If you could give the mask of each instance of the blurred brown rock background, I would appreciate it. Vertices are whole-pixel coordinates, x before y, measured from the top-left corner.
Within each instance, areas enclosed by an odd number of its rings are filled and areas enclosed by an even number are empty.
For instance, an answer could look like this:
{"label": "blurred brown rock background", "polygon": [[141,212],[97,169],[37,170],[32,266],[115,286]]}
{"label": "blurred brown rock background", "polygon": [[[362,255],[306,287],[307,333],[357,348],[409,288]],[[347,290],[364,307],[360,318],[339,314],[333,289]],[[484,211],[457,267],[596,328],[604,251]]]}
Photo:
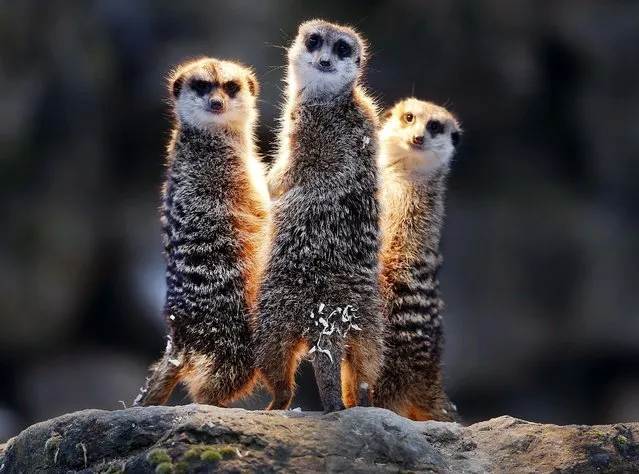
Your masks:
{"label": "blurred brown rock background", "polygon": [[[460,116],[466,132],[450,181],[442,276],[448,334],[446,359],[448,389],[468,422],[506,414],[535,421],[561,423],[606,423],[639,420],[639,3],[630,1],[380,0],[367,2],[250,0],[223,1],[115,0],[60,1],[4,0],[0,2],[0,185],[2,217],[0,228],[0,442],[32,422],[82,408],[117,408],[135,398],[149,362],[159,356],[165,343],[161,316],[164,282],[157,208],[169,125],[164,78],[176,61],[201,54],[237,59],[254,66],[262,83],[260,141],[266,154],[271,150],[282,85],[284,50],[300,21],[318,16],[356,25],[370,40],[373,54],[366,80],[385,106],[410,93],[448,106]],[[307,366],[298,377],[301,387],[294,406],[317,410],[320,404]],[[263,407],[266,400],[258,395],[247,406]],[[184,403],[184,394],[177,393],[171,402]]]}

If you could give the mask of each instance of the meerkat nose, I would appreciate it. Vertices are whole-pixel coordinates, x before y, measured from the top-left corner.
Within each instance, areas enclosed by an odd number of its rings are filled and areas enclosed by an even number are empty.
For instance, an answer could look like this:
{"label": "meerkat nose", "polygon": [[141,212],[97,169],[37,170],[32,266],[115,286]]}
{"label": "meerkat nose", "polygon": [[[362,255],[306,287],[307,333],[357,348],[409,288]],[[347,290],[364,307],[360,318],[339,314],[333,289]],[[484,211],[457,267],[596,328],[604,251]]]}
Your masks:
{"label": "meerkat nose", "polygon": [[321,58],[319,62],[320,66],[323,68],[327,69],[331,67],[331,63],[330,59],[326,58]]}
{"label": "meerkat nose", "polygon": [[220,112],[223,108],[224,105],[223,102],[217,99],[211,99],[208,105],[210,110],[214,112]]}
{"label": "meerkat nose", "polygon": [[414,136],[412,140],[415,145],[419,145],[420,146],[424,144],[424,136],[422,135],[418,136]]}

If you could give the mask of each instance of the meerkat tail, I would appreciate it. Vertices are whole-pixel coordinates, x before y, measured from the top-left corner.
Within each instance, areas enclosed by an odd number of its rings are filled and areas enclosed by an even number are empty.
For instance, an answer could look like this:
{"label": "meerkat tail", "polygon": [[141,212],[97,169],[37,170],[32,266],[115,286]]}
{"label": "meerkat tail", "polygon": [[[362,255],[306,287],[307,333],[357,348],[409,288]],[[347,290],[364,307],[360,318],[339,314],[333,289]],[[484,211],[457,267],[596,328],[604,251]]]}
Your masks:
{"label": "meerkat tail", "polygon": [[325,413],[329,413],[335,411],[343,410],[345,406],[342,400],[342,392],[340,382],[341,361],[343,357],[344,350],[342,346],[335,344],[329,350],[332,356],[328,357],[325,353],[318,354],[313,360],[312,363],[320,396]]}
{"label": "meerkat tail", "polygon": [[216,406],[224,407],[234,399],[240,398],[249,393],[255,384],[257,375],[252,366],[252,355],[247,352],[241,357],[243,361],[231,360],[217,361],[205,354],[195,354],[191,356],[184,378],[187,389],[194,402]]}
{"label": "meerkat tail", "polygon": [[140,406],[161,405],[165,403],[180,380],[181,365],[179,355],[170,347],[160,360],[151,366],[149,370],[150,374],[146,381],[145,386],[141,388],[141,392],[134,401],[133,406]]}

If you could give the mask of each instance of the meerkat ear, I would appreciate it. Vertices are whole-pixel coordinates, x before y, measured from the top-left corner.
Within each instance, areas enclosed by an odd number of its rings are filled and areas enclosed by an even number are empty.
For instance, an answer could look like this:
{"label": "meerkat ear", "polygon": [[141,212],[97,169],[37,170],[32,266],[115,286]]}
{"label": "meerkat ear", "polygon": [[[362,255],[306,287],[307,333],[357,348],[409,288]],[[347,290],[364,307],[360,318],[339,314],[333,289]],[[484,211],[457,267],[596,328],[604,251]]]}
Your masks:
{"label": "meerkat ear", "polygon": [[182,89],[184,82],[184,78],[183,74],[173,78],[170,82],[170,90],[173,97],[173,98],[177,99]]}
{"label": "meerkat ear", "polygon": [[454,147],[456,147],[460,144],[461,140],[462,133],[461,130],[455,130],[451,135],[451,142]]}
{"label": "meerkat ear", "polygon": [[250,93],[255,97],[259,96],[260,89],[259,82],[258,82],[256,77],[255,76],[252,72],[247,75],[247,81]]}

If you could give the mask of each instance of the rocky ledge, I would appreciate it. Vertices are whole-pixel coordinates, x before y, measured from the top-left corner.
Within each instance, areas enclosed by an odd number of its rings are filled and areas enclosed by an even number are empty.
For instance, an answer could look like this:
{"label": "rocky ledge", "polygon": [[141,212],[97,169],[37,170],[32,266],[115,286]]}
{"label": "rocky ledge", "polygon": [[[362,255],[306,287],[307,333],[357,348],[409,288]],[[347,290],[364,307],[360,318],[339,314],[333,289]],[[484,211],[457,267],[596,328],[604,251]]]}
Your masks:
{"label": "rocky ledge", "polygon": [[133,408],[119,411],[87,410],[66,415],[31,426],[5,445],[0,445],[0,473],[194,473],[217,472],[340,472],[373,473],[381,472],[488,473],[626,473],[639,471],[639,423],[598,426],[561,426],[536,424],[505,416],[465,427],[451,423],[409,421],[385,410],[370,408],[357,408],[327,415],[297,412],[259,412],[194,405],[178,407]]}

